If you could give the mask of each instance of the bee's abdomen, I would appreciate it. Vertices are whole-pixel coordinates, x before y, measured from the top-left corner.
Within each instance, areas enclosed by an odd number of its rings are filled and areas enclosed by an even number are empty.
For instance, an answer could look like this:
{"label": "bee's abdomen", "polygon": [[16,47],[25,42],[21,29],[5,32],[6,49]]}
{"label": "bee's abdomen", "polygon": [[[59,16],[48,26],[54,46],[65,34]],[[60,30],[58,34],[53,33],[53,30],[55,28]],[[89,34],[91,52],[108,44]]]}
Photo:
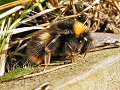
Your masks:
{"label": "bee's abdomen", "polygon": [[47,44],[52,40],[52,38],[50,34],[51,33],[44,32],[43,34],[39,35],[37,35],[31,38],[31,39],[27,44],[27,56],[29,60],[36,64],[41,64],[43,62],[44,58],[45,50],[44,49]]}

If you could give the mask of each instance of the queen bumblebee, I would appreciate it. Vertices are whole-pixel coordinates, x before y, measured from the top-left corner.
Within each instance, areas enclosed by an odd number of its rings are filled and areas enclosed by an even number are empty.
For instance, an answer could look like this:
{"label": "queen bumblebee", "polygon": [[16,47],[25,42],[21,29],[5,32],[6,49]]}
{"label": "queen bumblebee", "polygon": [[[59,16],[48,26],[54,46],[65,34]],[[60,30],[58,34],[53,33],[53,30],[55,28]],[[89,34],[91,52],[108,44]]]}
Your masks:
{"label": "queen bumblebee", "polygon": [[78,21],[74,21],[67,20],[63,21],[58,21],[58,22],[51,25],[50,28],[49,28],[45,30],[39,30],[37,34],[33,35],[29,42],[27,44],[27,55],[29,60],[38,65],[39,63],[40,65],[43,61],[46,65],[50,64],[51,56],[66,56],[64,57],[70,56],[73,64],[74,62],[75,64],[75,59],[74,57],[75,53],[79,53],[81,54],[85,52],[86,51],[91,39],[89,37],[89,32],[86,31],[86,26],[82,23]]}

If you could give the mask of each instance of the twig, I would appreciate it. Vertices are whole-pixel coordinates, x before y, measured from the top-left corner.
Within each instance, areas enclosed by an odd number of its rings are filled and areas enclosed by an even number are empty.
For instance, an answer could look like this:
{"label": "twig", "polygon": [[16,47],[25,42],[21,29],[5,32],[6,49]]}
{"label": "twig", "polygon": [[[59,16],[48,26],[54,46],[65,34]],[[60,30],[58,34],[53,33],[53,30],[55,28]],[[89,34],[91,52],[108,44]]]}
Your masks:
{"label": "twig", "polygon": [[18,1],[11,2],[0,6],[0,11],[8,8],[22,4],[33,0],[16,0]]}
{"label": "twig", "polygon": [[94,5],[99,4],[100,0],[96,0],[92,3],[93,4],[89,6],[82,11],[83,12],[88,10],[94,6]]}
{"label": "twig", "polygon": [[25,44],[20,47],[18,45],[19,49],[18,47],[15,51],[19,51],[28,45],[27,44],[26,42]]}
{"label": "twig", "polygon": [[[38,7],[39,11],[43,11],[43,8],[41,4],[39,4]],[[35,3],[38,3],[39,1],[40,0],[35,0]]]}
{"label": "twig", "polygon": [[36,73],[29,75],[24,76],[23,78],[28,78],[40,75],[54,71],[62,68],[67,67],[71,65],[74,65],[72,64],[68,64],[66,65],[58,66],[58,67],[44,71],[42,72]]}
{"label": "twig", "polygon": [[34,90],[54,90],[52,85],[49,83],[45,83],[41,85]]}
{"label": "twig", "polygon": [[[63,17],[61,18],[64,19],[62,18],[66,19],[78,17],[80,15],[82,15],[80,14],[86,11],[93,7],[94,5],[99,4],[100,0],[95,0],[92,4],[92,5],[87,7],[82,11],[79,13],[75,15],[71,15]],[[61,15],[65,12],[66,12],[66,11],[68,7],[67,5],[63,12],[61,12],[61,13],[58,17],[54,18],[56,19],[52,21],[56,21],[60,16]]]}
{"label": "twig", "polygon": [[62,12],[61,10],[61,13],[52,21],[54,22],[64,13],[68,10],[68,6],[66,6]]}
{"label": "twig", "polygon": [[[38,9],[40,12],[44,11],[44,10],[41,4],[38,5]],[[49,22],[47,15],[43,15],[45,18],[45,22]],[[40,2],[38,1],[40,0],[35,0],[36,3]]]}
{"label": "twig", "polygon": [[120,5],[115,1],[117,0],[113,0],[113,2],[119,12],[120,12]]}
{"label": "twig", "polygon": [[29,21],[38,17],[42,15],[52,11],[58,8],[53,8],[51,9],[47,9],[41,12],[36,14],[37,15],[30,16],[30,17],[25,19],[21,21],[21,23],[25,23]]}

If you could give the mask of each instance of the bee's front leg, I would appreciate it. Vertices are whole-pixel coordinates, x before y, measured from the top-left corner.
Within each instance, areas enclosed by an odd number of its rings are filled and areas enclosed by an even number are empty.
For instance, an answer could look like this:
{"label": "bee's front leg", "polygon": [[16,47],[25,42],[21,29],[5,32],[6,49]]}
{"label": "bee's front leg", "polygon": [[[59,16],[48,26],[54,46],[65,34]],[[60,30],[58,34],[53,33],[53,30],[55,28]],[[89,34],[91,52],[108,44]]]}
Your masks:
{"label": "bee's front leg", "polygon": [[71,58],[71,60],[72,64],[76,63],[75,56],[75,52],[73,47],[67,42],[65,42],[65,50],[66,48],[65,52],[66,50],[66,55],[70,56]]}
{"label": "bee's front leg", "polygon": [[92,39],[89,37],[83,37],[82,40],[79,41],[79,46],[78,44],[77,50],[80,54],[84,54],[84,56],[85,56],[87,52],[88,52],[91,45]]}

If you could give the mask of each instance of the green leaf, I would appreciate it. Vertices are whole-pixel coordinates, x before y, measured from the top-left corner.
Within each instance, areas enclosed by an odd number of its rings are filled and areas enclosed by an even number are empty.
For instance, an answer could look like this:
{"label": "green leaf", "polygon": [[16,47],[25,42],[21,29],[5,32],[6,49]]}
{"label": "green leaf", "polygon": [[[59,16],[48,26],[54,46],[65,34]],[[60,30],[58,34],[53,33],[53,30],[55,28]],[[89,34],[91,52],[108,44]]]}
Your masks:
{"label": "green leaf", "polygon": [[23,76],[27,75],[33,72],[34,68],[32,67],[28,67],[24,68],[19,68],[12,71],[11,71],[0,78],[0,82],[13,80],[14,79],[19,78]]}

